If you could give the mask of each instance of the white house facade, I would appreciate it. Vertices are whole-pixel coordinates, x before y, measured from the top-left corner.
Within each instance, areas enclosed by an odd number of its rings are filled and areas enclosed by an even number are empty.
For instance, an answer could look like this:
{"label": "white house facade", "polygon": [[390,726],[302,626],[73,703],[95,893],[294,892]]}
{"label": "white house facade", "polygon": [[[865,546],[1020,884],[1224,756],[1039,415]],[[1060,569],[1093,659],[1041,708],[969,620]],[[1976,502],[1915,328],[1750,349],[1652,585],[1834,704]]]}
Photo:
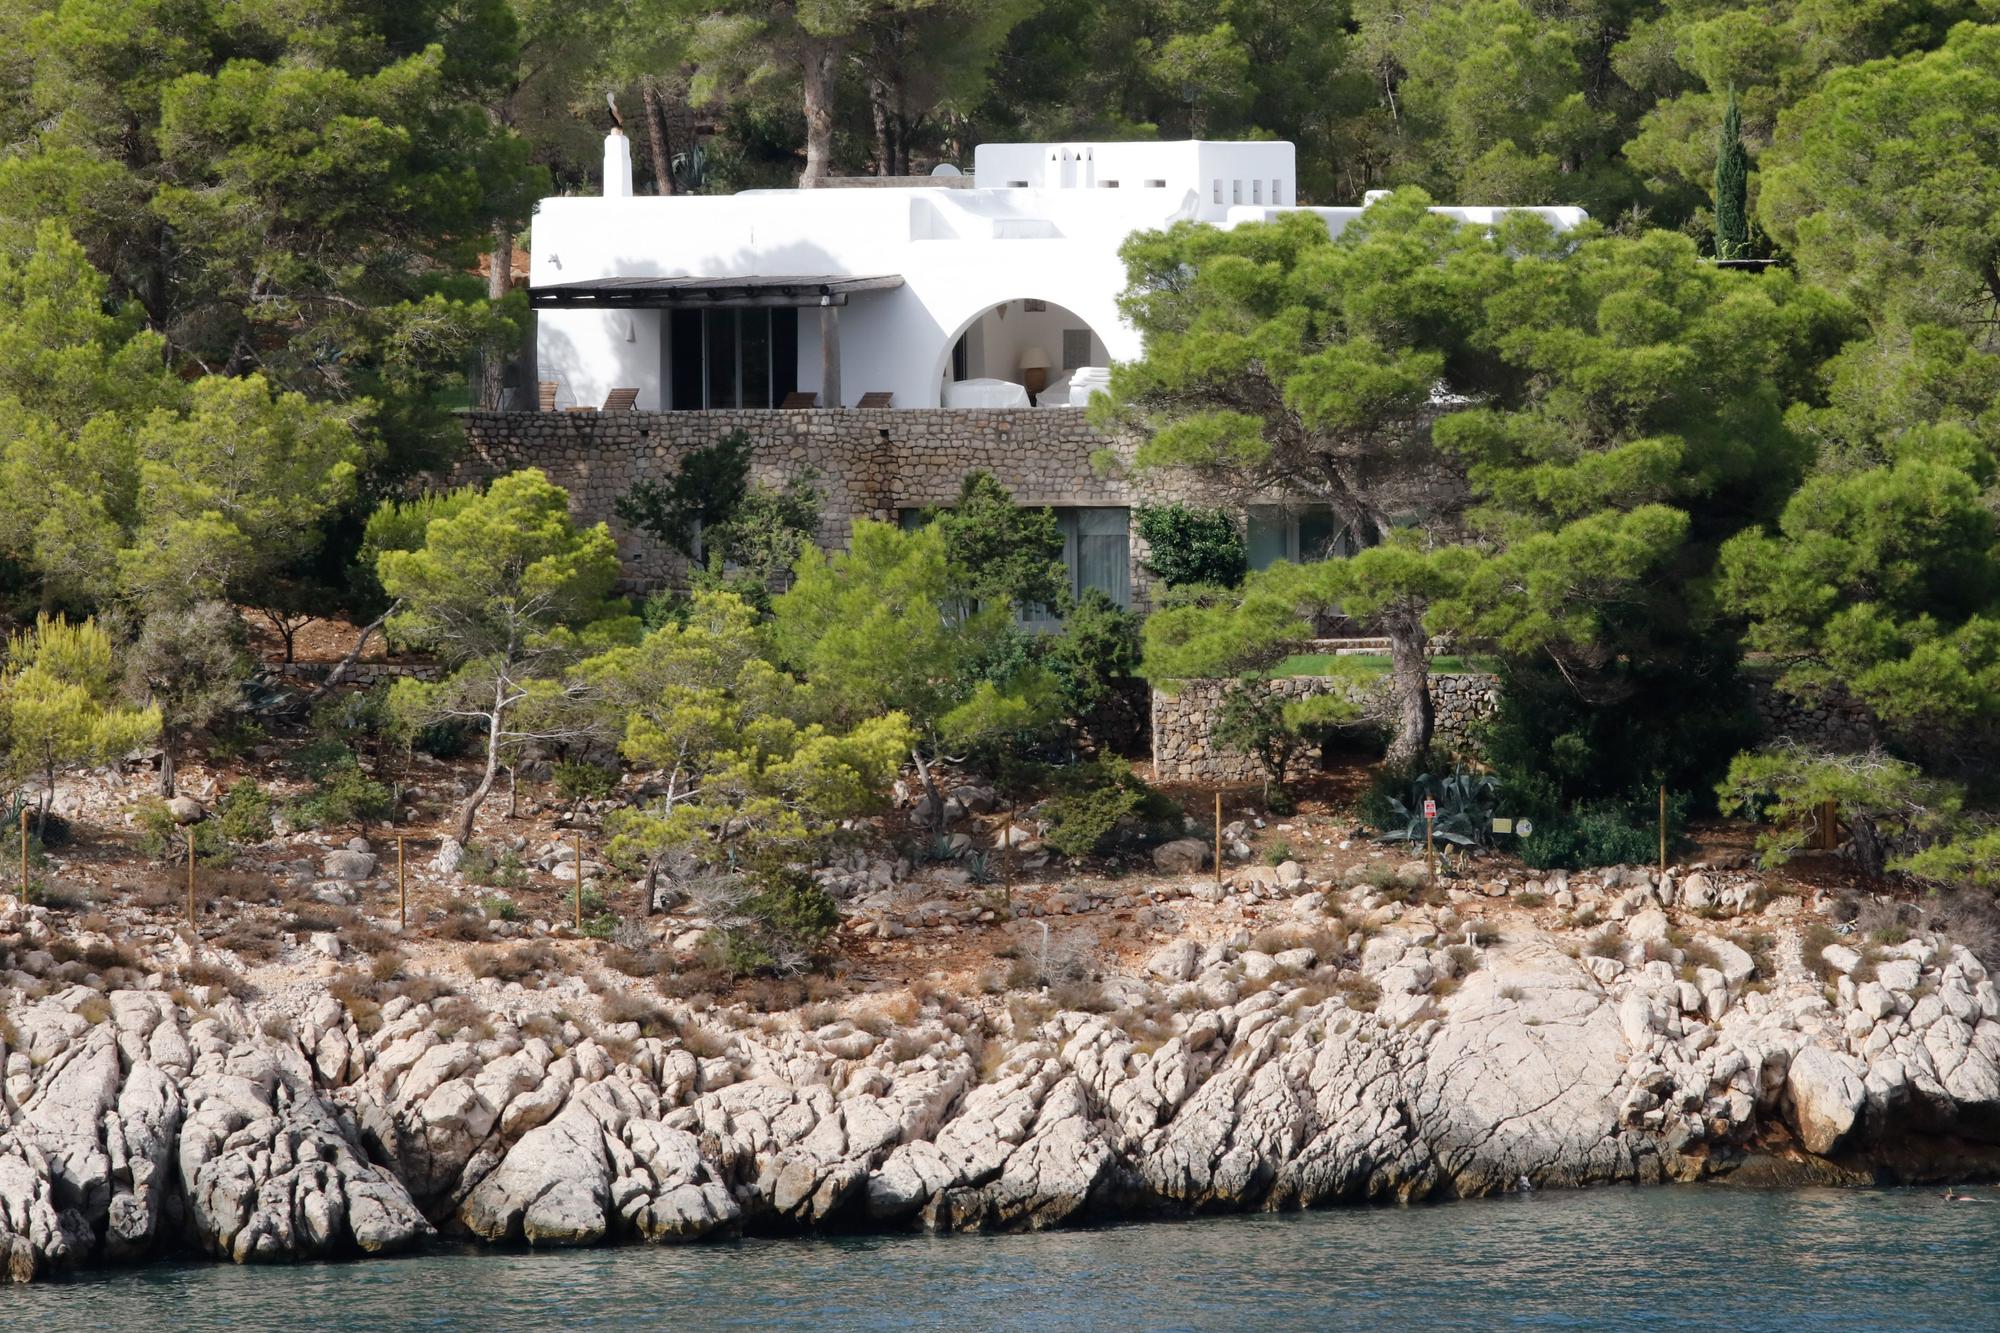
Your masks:
{"label": "white house facade", "polygon": [[[754,190],[731,196],[637,196],[632,193],[629,143],[616,133],[607,141],[605,194],[542,200],[533,222],[530,298],[538,316],[531,379],[553,389],[558,409],[616,405],[647,411],[883,406],[906,409],[1059,406],[1080,402],[1112,362],[1140,354],[1140,336],[1118,313],[1125,275],[1118,249],[1130,234],[1188,219],[1228,227],[1293,211],[1312,211],[1336,233],[1362,210],[1298,206],[1294,146],[1280,142],[991,144],[977,147],[972,176],[946,175],[902,188]],[[1578,208],[1534,209],[1564,228],[1583,220]],[[1491,220],[1501,209],[1440,209],[1474,224]]]}

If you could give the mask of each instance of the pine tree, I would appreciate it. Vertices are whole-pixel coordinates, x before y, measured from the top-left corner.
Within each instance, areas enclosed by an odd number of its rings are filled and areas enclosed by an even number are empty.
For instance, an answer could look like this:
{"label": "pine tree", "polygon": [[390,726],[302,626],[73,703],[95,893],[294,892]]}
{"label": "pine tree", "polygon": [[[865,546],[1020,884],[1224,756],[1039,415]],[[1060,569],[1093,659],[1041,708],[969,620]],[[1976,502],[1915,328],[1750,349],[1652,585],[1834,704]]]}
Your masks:
{"label": "pine tree", "polygon": [[1719,260],[1743,259],[1747,254],[1749,241],[1746,205],[1747,197],[1747,157],[1742,140],[1740,113],[1735,91],[1732,86],[1719,138],[1714,187],[1716,255]]}

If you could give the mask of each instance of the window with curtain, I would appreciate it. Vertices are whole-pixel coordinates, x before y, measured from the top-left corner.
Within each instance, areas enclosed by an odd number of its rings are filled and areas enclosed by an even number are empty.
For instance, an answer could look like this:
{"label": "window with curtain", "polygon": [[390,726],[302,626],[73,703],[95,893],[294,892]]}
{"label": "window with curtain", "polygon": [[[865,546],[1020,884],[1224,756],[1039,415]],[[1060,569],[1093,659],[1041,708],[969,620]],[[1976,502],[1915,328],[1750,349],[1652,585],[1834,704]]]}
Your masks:
{"label": "window with curtain", "polygon": [[1250,506],[1246,527],[1246,555],[1250,570],[1262,570],[1281,560],[1304,563],[1353,555],[1360,547],[1329,506],[1307,504]]}

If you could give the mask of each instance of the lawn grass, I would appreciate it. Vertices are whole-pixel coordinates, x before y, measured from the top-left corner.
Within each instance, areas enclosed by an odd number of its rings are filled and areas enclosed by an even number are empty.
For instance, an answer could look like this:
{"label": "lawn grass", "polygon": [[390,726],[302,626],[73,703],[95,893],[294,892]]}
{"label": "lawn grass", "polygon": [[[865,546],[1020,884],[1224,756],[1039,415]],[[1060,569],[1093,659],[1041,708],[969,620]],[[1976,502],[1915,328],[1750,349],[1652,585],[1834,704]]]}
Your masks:
{"label": "lawn grass", "polygon": [[[1346,673],[1367,676],[1386,675],[1390,668],[1389,656],[1374,654],[1339,656],[1328,654],[1309,653],[1292,655],[1277,664],[1272,673],[1277,676],[1318,676]],[[1442,655],[1430,658],[1430,669],[1434,672],[1491,671],[1494,665],[1492,659],[1476,656]]]}

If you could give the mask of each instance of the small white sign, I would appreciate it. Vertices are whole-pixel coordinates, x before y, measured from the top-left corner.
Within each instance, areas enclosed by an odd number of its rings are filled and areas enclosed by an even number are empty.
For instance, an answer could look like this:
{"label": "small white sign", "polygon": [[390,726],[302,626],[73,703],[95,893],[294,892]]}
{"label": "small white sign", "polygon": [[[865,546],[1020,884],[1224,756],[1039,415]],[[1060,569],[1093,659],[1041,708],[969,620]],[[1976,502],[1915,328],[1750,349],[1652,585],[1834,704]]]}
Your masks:
{"label": "small white sign", "polygon": [[1434,799],[1427,798],[1424,803],[1424,817],[1428,820],[1434,820],[1437,812],[1437,807]]}
{"label": "small white sign", "polygon": [[1530,819],[1523,818],[1516,821],[1515,830],[1518,836],[1526,837],[1531,835],[1534,827]]}

